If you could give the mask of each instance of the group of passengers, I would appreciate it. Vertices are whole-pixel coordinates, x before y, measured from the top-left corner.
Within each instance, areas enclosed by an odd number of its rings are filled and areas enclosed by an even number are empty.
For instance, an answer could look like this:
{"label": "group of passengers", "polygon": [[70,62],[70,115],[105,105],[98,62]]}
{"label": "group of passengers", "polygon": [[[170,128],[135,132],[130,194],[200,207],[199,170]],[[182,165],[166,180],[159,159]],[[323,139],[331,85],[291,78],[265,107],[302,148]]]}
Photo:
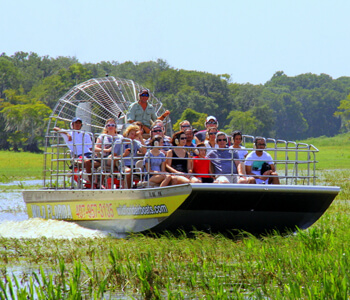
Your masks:
{"label": "group of passengers", "polygon": [[[149,175],[148,180],[153,183],[162,186],[190,183],[205,183],[280,184],[271,155],[264,151],[266,143],[264,138],[256,138],[254,142],[256,150],[250,153],[241,146],[243,134],[239,131],[234,131],[230,140],[226,133],[218,130],[218,120],[213,116],[206,117],[205,130],[197,131],[193,129],[190,122],[185,120],[180,123],[180,130],[171,137],[165,135],[164,118],[171,113],[167,111],[157,118],[154,107],[148,102],[150,92],[146,89],[142,89],[139,94],[139,101],[132,104],[127,115],[129,125],[121,136],[117,131],[117,122],[113,119],[108,119],[102,132],[97,138],[96,143],[92,143],[91,136],[81,130],[83,124],[81,118],[74,118],[71,123],[71,131],[64,131],[57,127],[53,130],[60,132],[69,148],[76,157],[81,157],[92,183],[92,160],[95,168],[101,165],[101,159],[91,160],[93,153],[98,154],[106,164],[126,174],[126,184],[129,189],[132,185],[132,171],[135,167],[138,158],[143,157],[143,168]],[[103,186],[94,185],[98,188],[103,188]]]}

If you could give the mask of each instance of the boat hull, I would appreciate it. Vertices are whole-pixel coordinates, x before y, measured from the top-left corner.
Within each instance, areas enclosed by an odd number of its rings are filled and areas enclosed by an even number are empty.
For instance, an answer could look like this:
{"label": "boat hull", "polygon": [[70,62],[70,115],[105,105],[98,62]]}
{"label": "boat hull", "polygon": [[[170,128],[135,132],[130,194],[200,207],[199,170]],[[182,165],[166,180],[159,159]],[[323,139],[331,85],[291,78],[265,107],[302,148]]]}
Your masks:
{"label": "boat hull", "polygon": [[281,233],[295,230],[297,228],[305,229],[317,221],[328,208],[341,189],[336,187],[269,185],[205,184],[190,184],[169,187],[134,190],[48,190],[24,191],[23,195],[27,206],[28,216],[33,217],[71,221],[88,228],[106,231],[116,234],[135,232],[160,232],[167,231],[176,232],[180,230],[188,231],[197,230],[212,232],[230,232],[236,230],[242,230],[257,234],[266,233],[275,230]]}
{"label": "boat hull", "polygon": [[213,232],[225,232],[237,230],[247,231],[254,234],[261,234],[276,231],[282,233],[296,230],[296,228],[305,229],[315,223],[328,208],[341,189],[337,187],[303,186],[266,185],[231,185],[193,184],[191,194],[175,213],[153,229],[155,231],[183,229],[185,231],[193,230],[194,226],[198,230],[203,230]]}

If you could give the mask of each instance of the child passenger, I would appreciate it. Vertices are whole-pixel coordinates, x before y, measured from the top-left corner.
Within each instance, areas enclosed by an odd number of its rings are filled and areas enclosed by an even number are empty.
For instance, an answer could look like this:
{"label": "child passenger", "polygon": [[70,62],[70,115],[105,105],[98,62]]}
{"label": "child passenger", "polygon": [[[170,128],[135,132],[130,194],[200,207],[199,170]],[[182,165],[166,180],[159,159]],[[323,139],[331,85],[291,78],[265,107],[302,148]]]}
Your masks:
{"label": "child passenger", "polygon": [[[209,174],[210,172],[210,160],[204,158],[208,158],[206,156],[206,151],[207,151],[205,143],[201,143],[197,145],[197,147],[201,147],[203,149],[198,149],[198,156],[193,157],[193,165],[192,172],[194,173],[205,174]],[[213,177],[209,175],[195,175],[195,177],[199,178],[202,182],[203,183],[213,183]]]}
{"label": "child passenger", "polygon": [[150,150],[149,149],[144,158],[144,163],[146,171],[151,173],[149,181],[158,184],[162,187],[169,185],[171,181],[172,177],[170,174],[156,174],[159,173],[166,173],[165,164],[166,158],[164,153],[160,151],[162,148],[157,146],[163,146],[163,136],[157,135],[152,138],[150,142],[150,146],[156,146]]}

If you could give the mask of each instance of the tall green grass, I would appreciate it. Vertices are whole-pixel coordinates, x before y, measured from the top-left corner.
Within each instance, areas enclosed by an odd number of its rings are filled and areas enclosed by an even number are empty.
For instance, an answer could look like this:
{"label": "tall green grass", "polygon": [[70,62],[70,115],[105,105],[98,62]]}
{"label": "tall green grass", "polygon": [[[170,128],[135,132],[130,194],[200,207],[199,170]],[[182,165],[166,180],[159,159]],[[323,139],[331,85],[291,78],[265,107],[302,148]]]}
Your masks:
{"label": "tall green grass", "polygon": [[0,171],[0,182],[7,182],[15,180],[36,179],[41,179],[43,172],[43,164],[44,158],[43,154],[37,154],[25,152],[0,151],[0,160],[1,164]]}
{"label": "tall green grass", "polygon": [[334,137],[326,137],[324,136],[316,138],[311,138],[300,142],[302,142],[313,145],[320,150],[316,156],[318,163],[317,168],[322,170],[341,169],[350,169],[350,133],[346,133],[344,134],[340,134]]}
{"label": "tall green grass", "polygon": [[[82,298],[97,299],[107,298],[166,299],[331,299],[347,299],[350,295],[350,232],[346,224],[350,224],[350,206],[348,201],[336,201],[321,219],[310,229],[286,236],[272,235],[261,238],[246,235],[240,239],[230,239],[220,235],[213,235],[197,232],[193,238],[175,237],[168,234],[156,238],[139,235],[134,235],[127,239],[78,239],[74,240],[24,239],[0,239],[0,299],[78,299]],[[8,270],[9,266],[20,266],[25,263],[27,268],[15,276]]]}

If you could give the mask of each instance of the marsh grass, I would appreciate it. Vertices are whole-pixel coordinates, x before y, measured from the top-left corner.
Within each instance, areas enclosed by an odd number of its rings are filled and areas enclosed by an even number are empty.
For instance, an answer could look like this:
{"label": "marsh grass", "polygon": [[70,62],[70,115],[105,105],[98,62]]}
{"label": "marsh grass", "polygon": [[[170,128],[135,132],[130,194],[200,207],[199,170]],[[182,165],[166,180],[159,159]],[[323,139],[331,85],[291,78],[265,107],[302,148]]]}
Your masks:
{"label": "marsh grass", "polygon": [[[218,299],[347,299],[350,295],[349,261],[350,249],[350,233],[346,225],[350,223],[350,206],[348,201],[339,200],[334,202],[330,208],[316,224],[307,230],[283,236],[277,234],[259,238],[247,234],[237,239],[230,239],[221,235],[210,235],[196,231],[191,239],[183,235],[175,237],[170,234],[154,237],[134,235],[126,239],[86,239],[82,238],[73,240],[31,239],[0,239],[0,266],[1,274],[0,299],[11,298],[11,293],[23,298],[36,299],[77,299],[84,297],[96,299],[124,297],[148,299],[191,299],[195,298]],[[25,264],[27,271],[15,276],[6,272],[7,267]]]}
{"label": "marsh grass", "polygon": [[43,154],[37,154],[25,152],[0,151],[0,160],[1,164],[0,173],[0,182],[10,182],[15,180],[18,181],[28,179],[41,179],[43,172]]}

